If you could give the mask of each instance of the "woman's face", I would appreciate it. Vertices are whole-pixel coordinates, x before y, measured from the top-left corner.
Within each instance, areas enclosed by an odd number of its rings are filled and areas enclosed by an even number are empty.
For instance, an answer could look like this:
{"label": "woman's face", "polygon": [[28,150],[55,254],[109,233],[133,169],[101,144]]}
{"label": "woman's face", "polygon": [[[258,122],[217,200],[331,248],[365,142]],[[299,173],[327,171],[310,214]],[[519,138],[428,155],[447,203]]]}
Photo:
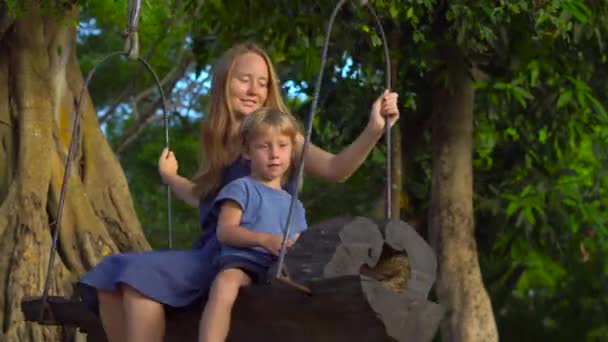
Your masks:
{"label": "woman's face", "polygon": [[248,52],[237,57],[235,60],[229,82],[229,100],[233,111],[240,115],[247,115],[262,107],[265,103],[268,95],[269,76],[268,67],[263,57],[253,52]]}

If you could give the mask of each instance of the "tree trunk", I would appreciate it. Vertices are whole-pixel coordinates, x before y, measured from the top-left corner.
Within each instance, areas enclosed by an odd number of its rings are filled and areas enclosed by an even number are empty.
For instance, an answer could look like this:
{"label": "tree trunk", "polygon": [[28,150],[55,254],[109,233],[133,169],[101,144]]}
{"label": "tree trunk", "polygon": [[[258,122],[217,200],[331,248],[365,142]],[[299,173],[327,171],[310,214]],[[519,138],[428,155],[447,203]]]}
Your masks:
{"label": "tree trunk", "polygon": [[[390,186],[391,191],[390,206],[391,204],[390,217],[397,220],[401,219],[402,197],[406,195],[403,189],[404,185],[403,172],[403,158],[401,125],[402,119],[390,129],[391,148],[389,152],[387,149],[387,158],[390,153],[391,164],[385,166],[391,168],[391,179],[386,179],[386,184]],[[381,195],[375,203],[371,211],[371,216],[378,221],[386,219],[387,209],[387,189],[384,188]],[[399,88],[398,73],[402,55],[394,53],[391,57],[391,70],[387,70],[391,75],[391,89],[394,91]],[[389,37],[389,46],[400,46],[401,42],[399,31],[392,31]]]}
{"label": "tree trunk", "polygon": [[463,65],[454,67],[458,70],[451,74],[450,90],[437,86],[435,93],[435,104],[432,135],[433,155],[433,168],[431,206],[429,217],[431,244],[437,253],[439,267],[436,291],[440,303],[446,307],[446,315],[441,325],[442,340],[451,342],[472,341],[498,341],[498,334],[490,300],[482,281],[474,233],[472,194],[472,155],[473,151],[472,142],[474,88],[465,66]]}
{"label": "tree trunk", "polygon": [[[391,151],[386,153],[391,153],[392,163],[391,167],[392,171],[391,188],[392,195],[391,202],[391,218],[397,220],[401,220],[402,197],[404,194],[403,164],[402,137],[400,128],[401,122],[398,122],[391,130]],[[401,64],[401,54],[394,54],[391,58],[391,70],[387,71],[391,73],[391,89],[398,89],[399,81],[399,67]],[[393,30],[389,36],[390,46],[401,46],[401,35],[397,30]]]}
{"label": "tree trunk", "polygon": [[392,190],[391,207],[391,218],[397,220],[401,219],[401,214],[403,190],[402,164],[402,136],[399,127],[394,127],[391,131],[391,151],[390,151],[392,158],[392,180],[390,180]]}
{"label": "tree trunk", "polygon": [[[40,294],[43,290],[63,176],[68,146],[70,142],[74,108],[84,82],[77,62],[75,24],[78,14],[77,8],[62,7],[62,13],[42,14],[38,5],[32,5],[22,16],[10,21],[5,13],[0,13],[1,28],[0,33],[0,274],[4,276],[0,282],[0,341],[59,341],[68,334],[57,328],[44,328],[24,321],[20,308],[22,296]],[[99,127],[95,111],[87,94],[82,107],[81,134],[66,195],[57,251],[49,293],[70,297],[73,284],[82,272],[96,264],[101,257],[119,251],[149,249],[135,214],[125,177],[120,166]]]}

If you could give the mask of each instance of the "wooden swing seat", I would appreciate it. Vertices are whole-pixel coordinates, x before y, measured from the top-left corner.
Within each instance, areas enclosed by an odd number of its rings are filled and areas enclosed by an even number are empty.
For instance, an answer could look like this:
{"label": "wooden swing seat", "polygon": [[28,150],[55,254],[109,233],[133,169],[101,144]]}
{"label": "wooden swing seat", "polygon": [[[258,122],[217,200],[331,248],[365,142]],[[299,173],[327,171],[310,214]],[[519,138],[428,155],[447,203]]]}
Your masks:
{"label": "wooden swing seat", "polygon": [[[436,262],[431,250],[409,225],[399,222],[389,223],[383,232],[370,220],[363,218],[338,218],[311,227],[288,255],[286,262],[293,278],[274,279],[270,284],[250,286],[241,290],[233,310],[229,341],[335,341],[430,341],[434,335],[443,312],[442,307],[426,298],[434,280]],[[79,328],[81,332],[86,333],[89,342],[107,342],[99,317],[78,300],[50,295],[44,304],[41,297],[25,297],[22,301],[22,310],[26,320],[43,325],[56,325]],[[360,273],[363,267],[373,268],[379,260],[382,249],[387,247],[407,253],[411,270],[405,291],[398,293],[385,287],[380,281]],[[198,325],[204,302],[200,301],[186,308],[166,308],[166,341],[197,341]],[[40,306],[44,306],[43,314],[40,318]]]}

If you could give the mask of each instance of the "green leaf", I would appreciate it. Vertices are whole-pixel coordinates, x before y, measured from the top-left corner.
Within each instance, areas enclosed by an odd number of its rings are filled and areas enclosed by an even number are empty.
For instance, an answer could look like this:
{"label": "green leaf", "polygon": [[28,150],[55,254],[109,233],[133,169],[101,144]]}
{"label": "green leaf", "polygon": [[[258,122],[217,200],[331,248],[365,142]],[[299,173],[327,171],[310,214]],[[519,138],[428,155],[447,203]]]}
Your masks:
{"label": "green leaf", "polygon": [[415,17],[414,13],[414,9],[415,8],[412,7],[408,8],[408,9],[406,13],[406,17],[407,19],[411,19]]}
{"label": "green leaf", "polygon": [[557,109],[561,108],[565,105],[571,100],[572,96],[573,95],[571,90],[566,90],[560,94],[557,103]]}
{"label": "green leaf", "polygon": [[379,37],[374,31],[371,35],[371,38],[372,44],[374,47],[378,47],[382,45],[382,41]]}
{"label": "green leaf", "polygon": [[530,72],[530,84],[533,88],[534,87],[538,84],[539,72],[539,70],[536,61],[535,61],[533,65],[534,65]]}
{"label": "green leaf", "polygon": [[506,210],[506,216],[509,217],[513,216],[513,215],[517,210],[519,207],[518,203],[514,202],[510,202]]}
{"label": "green leaf", "polygon": [[536,222],[535,217],[532,211],[532,208],[528,206],[526,206],[522,208],[526,219],[528,223],[533,225]]}
{"label": "green leaf", "polygon": [[588,22],[590,17],[592,14],[590,9],[581,1],[572,0],[574,1],[566,1],[563,6],[580,22],[584,24]]}
{"label": "green leaf", "polygon": [[548,137],[548,132],[546,128],[544,126],[538,133],[538,139],[540,143],[544,144],[546,141]]}
{"label": "green leaf", "polygon": [[399,12],[398,7],[397,9],[397,5],[394,1],[390,3],[389,10],[390,16],[394,19],[398,18]]}

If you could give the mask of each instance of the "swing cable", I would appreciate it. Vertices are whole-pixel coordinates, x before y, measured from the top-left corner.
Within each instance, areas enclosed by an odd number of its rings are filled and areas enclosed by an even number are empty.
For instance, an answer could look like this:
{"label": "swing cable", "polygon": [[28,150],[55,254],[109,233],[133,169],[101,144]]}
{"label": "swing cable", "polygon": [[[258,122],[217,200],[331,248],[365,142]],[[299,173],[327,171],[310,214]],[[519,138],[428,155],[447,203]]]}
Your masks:
{"label": "swing cable", "polygon": [[[139,56],[139,46],[137,30],[141,6],[141,0],[129,0],[128,5],[127,26],[123,34],[125,41],[124,50],[110,53],[103,58],[91,69],[87,76],[86,80],[81,89],[78,100],[75,104],[74,109],[74,116],[71,137],[65,164],[64,173],[54,226],[51,249],[50,250],[45,281],[41,297],[41,301],[39,317],[40,321],[44,321],[44,312],[46,307],[48,307],[48,298],[55,257],[57,253],[58,238],[61,225],[63,208],[72,164],[74,156],[80,136],[80,121],[81,117],[80,113],[84,99],[84,95],[93,76],[99,67],[112,58],[118,56],[125,56],[133,60],[139,61],[153,77],[161,98],[164,124],[165,140],[166,147],[169,148],[168,112],[167,105],[167,100],[159,78],[150,65],[146,60]],[[171,191],[167,184],[168,227],[169,231],[169,248],[172,248]]]}
{"label": "swing cable", "polygon": [[[304,162],[306,152],[310,141],[313,123],[320,92],[324,68],[326,63],[329,40],[333,24],[338,12],[347,0],[340,0],[336,5],[330,17],[327,29],[325,34],[320,67],[316,82],[308,119],[305,139],[296,175],[296,184],[300,184],[303,176]],[[385,117],[386,161],[386,210],[385,215],[388,222],[391,218],[392,188],[392,175],[391,164],[392,166],[390,125],[387,117]],[[373,17],[380,34],[384,49],[385,69],[385,85],[386,89],[390,89],[391,85],[391,68],[389,50],[385,33],[382,25],[373,7],[365,0],[358,0],[358,4],[362,6],[366,6]],[[284,233],[278,260],[275,277],[283,280],[283,265],[285,260],[287,242],[293,221],[293,211],[299,192],[296,186],[290,203],[288,219]]]}

